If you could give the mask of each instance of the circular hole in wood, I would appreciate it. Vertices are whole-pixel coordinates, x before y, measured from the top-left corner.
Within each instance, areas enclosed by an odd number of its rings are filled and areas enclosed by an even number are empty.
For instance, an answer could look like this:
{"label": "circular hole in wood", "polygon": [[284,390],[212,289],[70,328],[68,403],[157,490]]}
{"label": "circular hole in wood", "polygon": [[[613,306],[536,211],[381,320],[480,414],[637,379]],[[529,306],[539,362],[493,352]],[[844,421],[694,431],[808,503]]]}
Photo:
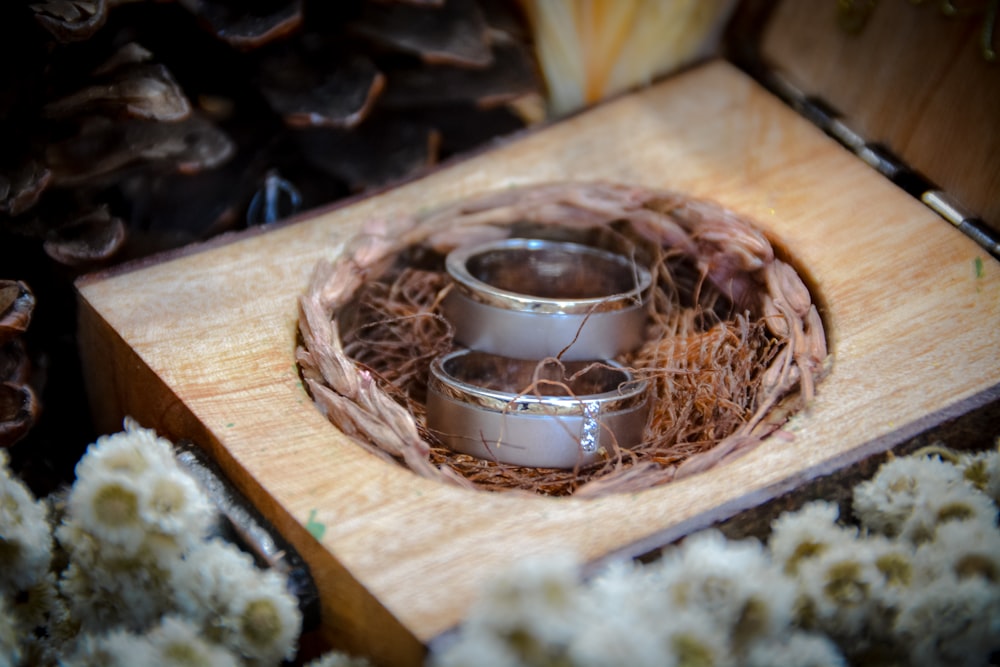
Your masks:
{"label": "circular hole in wood", "polygon": [[[302,376],[316,402],[334,425],[376,455],[436,480],[482,490],[528,490],[542,495],[590,497],[617,492],[634,492],[707,470],[754,449],[812,398],[828,357],[825,331],[811,292],[783,252],[780,259],[766,236],[746,219],[711,202],[677,193],[609,183],[571,182],[529,186],[486,193],[393,223],[372,222],[333,262],[321,264],[301,303],[298,359]],[[654,273],[642,347],[614,359],[650,385],[651,412],[641,444],[603,447],[598,462],[568,470],[525,468],[459,454],[442,447],[425,427],[424,403],[431,360],[454,349],[450,325],[441,313],[441,304],[451,286],[443,258],[456,247],[515,236],[570,241],[621,253]]]}

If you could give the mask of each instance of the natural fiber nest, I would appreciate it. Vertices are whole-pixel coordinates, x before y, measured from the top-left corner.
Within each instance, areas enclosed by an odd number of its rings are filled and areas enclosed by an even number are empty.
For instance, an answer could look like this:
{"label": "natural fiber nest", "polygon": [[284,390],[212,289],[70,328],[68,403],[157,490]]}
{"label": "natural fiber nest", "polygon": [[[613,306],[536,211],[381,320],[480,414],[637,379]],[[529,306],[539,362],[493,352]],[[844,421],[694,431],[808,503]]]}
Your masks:
{"label": "natural fiber nest", "polygon": [[[371,220],[332,263],[321,262],[300,305],[300,345],[297,355],[303,377],[317,405],[339,429],[380,458],[400,462],[422,476],[468,487],[501,490],[522,489],[550,495],[592,496],[651,487],[713,467],[750,451],[811,399],[827,355],[823,325],[806,286],[792,266],[776,257],[768,240],[747,221],[717,205],[675,193],[607,183],[571,182],[514,188],[486,194],[400,220]],[[451,349],[451,329],[437,309],[452,283],[443,269],[443,257],[456,246],[514,236],[581,239],[619,246],[651,265],[656,285],[650,304],[645,346],[619,360],[640,376],[651,380],[653,407],[643,444],[630,448],[613,447],[602,462],[571,471],[526,468],[477,459],[439,447],[423,426],[423,402],[430,359]]]}

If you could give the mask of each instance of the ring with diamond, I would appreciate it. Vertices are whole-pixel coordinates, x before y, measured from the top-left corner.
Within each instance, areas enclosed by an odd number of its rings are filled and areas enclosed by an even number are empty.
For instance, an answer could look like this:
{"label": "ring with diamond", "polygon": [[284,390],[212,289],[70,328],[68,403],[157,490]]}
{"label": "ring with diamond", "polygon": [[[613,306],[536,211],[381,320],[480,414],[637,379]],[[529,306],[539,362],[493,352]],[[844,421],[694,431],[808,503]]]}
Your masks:
{"label": "ring with diamond", "polygon": [[460,350],[436,358],[431,365],[426,408],[428,429],[449,449],[481,458],[521,466],[567,469],[597,461],[611,452],[614,444],[628,448],[642,441],[649,408],[647,381],[635,378],[628,370],[613,361],[591,362],[537,362],[503,357],[479,351]]}
{"label": "ring with diamond", "polygon": [[646,315],[644,306],[652,281],[650,271],[627,257],[603,249],[575,243],[537,239],[510,238],[504,240],[454,249],[446,258],[446,268],[456,284],[443,302],[443,313],[455,329],[455,341],[469,348],[522,359],[540,359],[557,356],[564,361],[606,359],[634,349],[643,342]]}

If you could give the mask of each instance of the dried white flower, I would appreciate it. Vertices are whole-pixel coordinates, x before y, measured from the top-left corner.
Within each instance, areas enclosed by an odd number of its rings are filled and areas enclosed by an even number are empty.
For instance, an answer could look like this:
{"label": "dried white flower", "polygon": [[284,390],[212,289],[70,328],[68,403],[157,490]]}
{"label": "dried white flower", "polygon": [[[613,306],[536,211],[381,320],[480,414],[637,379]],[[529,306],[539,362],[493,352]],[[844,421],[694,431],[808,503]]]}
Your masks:
{"label": "dried white flower", "polygon": [[867,560],[873,564],[879,575],[871,589],[872,602],[881,610],[881,620],[877,627],[880,634],[885,635],[887,627],[904,597],[910,594],[912,588],[921,585],[920,570],[917,561],[915,548],[909,541],[887,538],[883,535],[873,534],[863,539],[862,549]]}
{"label": "dried white flower", "polygon": [[737,664],[734,658],[729,652],[727,642],[720,637],[720,630],[712,621],[711,617],[696,610],[689,610],[668,619],[662,619],[666,627],[667,639],[666,643],[670,658],[664,664],[695,665],[707,667],[720,667]]}
{"label": "dried white flower", "polygon": [[140,497],[139,513],[148,528],[149,542],[160,545],[150,549],[159,552],[169,548],[186,549],[204,538],[214,518],[214,508],[192,477],[175,465],[159,468],[155,474],[145,476],[144,492]]}
{"label": "dried white flower", "polygon": [[525,667],[526,663],[507,639],[484,628],[475,629],[463,627],[459,636],[435,648],[428,662],[431,667]]}
{"label": "dried white flower", "polygon": [[900,540],[896,540],[875,534],[864,537],[865,548],[870,551],[874,558],[875,565],[883,577],[885,587],[893,589],[904,589],[913,585],[917,580],[916,548],[911,543]]}
{"label": "dried white flower", "polygon": [[174,607],[169,572],[148,561],[121,559],[98,563],[88,567],[73,560],[62,574],[59,584],[59,589],[68,602],[72,616],[86,632],[97,633],[104,629],[119,627],[140,632]]}
{"label": "dried white flower", "polygon": [[995,449],[985,452],[964,454],[960,456],[958,465],[962,470],[964,478],[978,490],[986,495],[996,503],[1000,504],[1000,451]]}
{"label": "dried white flower", "polygon": [[835,644],[825,636],[798,631],[779,637],[769,637],[753,645],[750,649],[746,658],[745,667],[847,667],[847,662]]}
{"label": "dried white flower", "polygon": [[580,589],[577,620],[578,626],[567,647],[567,655],[571,663],[579,667],[598,667],[611,664],[625,664],[637,666],[672,666],[672,655],[667,652],[666,627],[662,620],[678,612],[666,594],[663,581],[653,567],[640,566],[628,560],[617,560],[608,564]]}
{"label": "dried white flower", "polygon": [[817,556],[801,563],[796,576],[801,596],[798,618],[801,627],[819,629],[839,640],[846,640],[857,646],[862,646],[873,639],[884,636],[886,621],[885,610],[879,602],[883,597],[877,590],[885,585],[885,578],[875,564],[879,553],[864,540],[857,539],[833,544]]}
{"label": "dried white flower", "polygon": [[85,454],[76,467],[77,478],[100,476],[104,473],[120,474],[129,477],[138,477],[152,470],[176,467],[171,442],[157,436],[153,430],[140,427],[132,418],[125,418],[124,431],[114,434],[101,436],[89,446]]}
{"label": "dried white flower", "polygon": [[1000,586],[977,578],[957,579],[951,576],[944,576],[914,591],[900,611],[894,627],[910,650],[910,664],[920,667],[972,667],[988,664],[989,654],[1000,646]]}
{"label": "dried white flower", "polygon": [[932,581],[945,576],[952,576],[959,579],[967,579],[976,577],[996,585],[1000,585],[1000,533],[992,526],[974,522],[960,522],[946,524],[938,527],[935,540],[921,545],[917,551],[915,560],[924,581]]}
{"label": "dried white flower", "polygon": [[196,627],[187,620],[169,616],[162,619],[161,623],[146,636],[153,654],[154,664],[161,667],[236,667],[240,664],[236,657],[222,647],[208,642],[200,636]]}
{"label": "dried white flower", "polygon": [[250,663],[268,665],[280,660],[293,658],[297,649],[297,642],[301,627],[301,619],[296,600],[286,591],[284,578],[272,571],[265,571],[260,574],[261,581],[259,586],[254,592],[243,599],[239,608],[240,638],[240,651]]}
{"label": "dried white flower", "polygon": [[[256,573],[252,558],[233,546],[218,539],[212,539],[194,548],[183,563],[174,571],[174,586],[178,593],[178,600],[185,615],[194,619],[200,615],[207,617],[218,616],[229,608],[232,601],[253,585]],[[208,633],[208,637],[215,638],[214,633]]]}
{"label": "dried white flower", "polygon": [[250,556],[228,543],[217,540],[211,540],[190,551],[183,564],[174,573],[174,586],[178,604],[184,615],[200,624],[204,636],[227,646],[253,664],[272,664],[294,656],[302,619],[295,597],[288,592],[284,578],[273,570],[257,570]]}
{"label": "dried white flower", "polygon": [[598,622],[589,624],[574,635],[568,648],[570,663],[577,667],[602,667],[619,664],[634,667],[671,667],[676,664],[673,653],[668,650],[670,645],[666,635],[667,623],[663,620],[669,617],[642,618],[627,606],[611,606],[601,609],[604,618]]}
{"label": "dried white flower", "polygon": [[609,562],[581,589],[580,612],[593,620],[586,621],[588,626],[602,624],[607,618],[609,609],[617,610],[614,614],[624,622],[633,623],[637,629],[643,627],[659,627],[659,619],[677,612],[677,606],[666,592],[668,578],[663,576],[662,569],[658,567],[662,560],[650,565],[642,565],[625,559]]}
{"label": "dried white flower", "polygon": [[80,637],[74,650],[60,662],[61,667],[134,667],[138,665],[155,665],[153,649],[147,640],[139,636],[123,631],[113,631],[103,635],[87,634]]}
{"label": "dried white flower", "polygon": [[47,508],[44,503],[36,501],[26,486],[10,474],[6,451],[0,448],[0,594],[6,592],[11,594],[32,587],[42,580],[49,568],[52,555],[52,540],[47,519]]}
{"label": "dried white flower", "polygon": [[504,666],[523,664],[546,664],[563,659],[568,644],[586,622],[586,616],[581,610],[583,600],[579,583],[579,566],[576,559],[567,554],[544,559],[530,558],[520,561],[512,568],[493,579],[483,590],[480,597],[473,605],[460,635],[449,642],[434,657],[435,664],[453,667],[467,664]]}
{"label": "dried white flower", "polygon": [[563,645],[577,628],[576,616],[579,610],[579,564],[573,556],[560,555],[544,559],[529,558],[519,562],[504,574],[494,579],[485,587],[482,599],[471,609],[469,625],[486,627],[496,633],[523,636],[520,640],[526,650],[541,650],[545,647]]}
{"label": "dried white flower", "polygon": [[[77,526],[101,545],[102,550],[112,550],[120,557],[131,557],[137,553],[145,538],[146,528],[139,511],[141,490],[138,480],[125,475],[94,470],[92,475],[78,478],[67,500],[68,514],[67,524]],[[74,533],[66,532],[58,534],[61,540]],[[72,551],[72,544],[67,547]]]}
{"label": "dried white flower", "polygon": [[708,615],[724,635],[728,635],[734,646],[744,645],[756,638],[778,632],[787,626],[791,618],[796,594],[795,585],[774,566],[762,545],[756,540],[727,540],[719,531],[709,530],[688,537],[679,547],[665,552],[661,563],[656,566],[664,578],[665,592],[679,609],[696,610]]}
{"label": "dried white flower", "polygon": [[873,479],[860,483],[855,487],[853,497],[853,512],[867,529],[895,537],[902,532],[907,521],[913,513],[916,505],[921,498],[932,498],[946,492],[953,487],[964,485],[961,469],[937,458],[921,457],[904,457],[894,459],[883,464]]}
{"label": "dried white flower", "polygon": [[953,523],[978,523],[989,529],[994,529],[996,522],[997,508],[993,501],[974,489],[970,484],[962,482],[938,489],[933,493],[921,494],[914,502],[912,512],[901,526],[900,536],[917,545],[933,539],[939,527]]}
{"label": "dried white flower", "polygon": [[835,503],[816,501],[807,504],[797,511],[784,513],[773,522],[771,535],[768,544],[773,560],[788,574],[794,575],[803,563],[820,555],[837,545],[854,540],[857,536],[857,529],[842,527],[837,524],[839,509]]}

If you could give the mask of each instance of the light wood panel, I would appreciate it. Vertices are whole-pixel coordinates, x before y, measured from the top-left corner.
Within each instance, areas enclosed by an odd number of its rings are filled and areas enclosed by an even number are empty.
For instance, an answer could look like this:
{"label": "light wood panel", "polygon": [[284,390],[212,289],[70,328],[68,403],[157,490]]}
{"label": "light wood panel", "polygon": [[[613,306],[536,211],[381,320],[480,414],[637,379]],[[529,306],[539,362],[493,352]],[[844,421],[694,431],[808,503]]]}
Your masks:
{"label": "light wood panel", "polygon": [[[778,4],[759,38],[760,53],[766,64],[786,74],[803,92],[820,97],[843,114],[845,123],[870,142],[884,143],[907,164],[927,177],[964,207],[1000,232],[1000,61],[989,62],[983,55],[984,41],[992,36],[992,47],[1000,52],[1000,17],[988,15],[987,3],[954,3],[961,8],[955,17],[944,12],[949,3],[899,0],[840,2],[804,2],[787,0]],[[846,30],[837,19],[844,6],[856,6],[857,24]]]}
{"label": "light wood panel", "polygon": [[[882,178],[725,62],[713,62],[392,190],[264,233],[246,234],[149,265],[80,280],[81,338],[95,412],[103,430],[115,430],[126,413],[172,437],[191,437],[208,447],[235,482],[303,553],[322,587],[325,634],[335,642],[392,664],[416,664],[425,643],[457,623],[484,582],[518,558],[573,550],[589,562],[614,553],[638,553],[754,505],[812,478],[890,446],[946,417],[1000,395],[1000,267],[956,230]],[[588,501],[491,494],[443,487],[376,459],[351,442],[320,415],[298,381],[294,360],[297,302],[318,259],[334,257],[340,244],[370,218],[404,216],[407,212],[513,184],[568,179],[609,179],[710,197],[754,219],[808,271],[823,304],[835,362],[813,405],[775,438],[731,464],[658,489]],[[311,518],[326,528],[318,542],[303,528]]]}

